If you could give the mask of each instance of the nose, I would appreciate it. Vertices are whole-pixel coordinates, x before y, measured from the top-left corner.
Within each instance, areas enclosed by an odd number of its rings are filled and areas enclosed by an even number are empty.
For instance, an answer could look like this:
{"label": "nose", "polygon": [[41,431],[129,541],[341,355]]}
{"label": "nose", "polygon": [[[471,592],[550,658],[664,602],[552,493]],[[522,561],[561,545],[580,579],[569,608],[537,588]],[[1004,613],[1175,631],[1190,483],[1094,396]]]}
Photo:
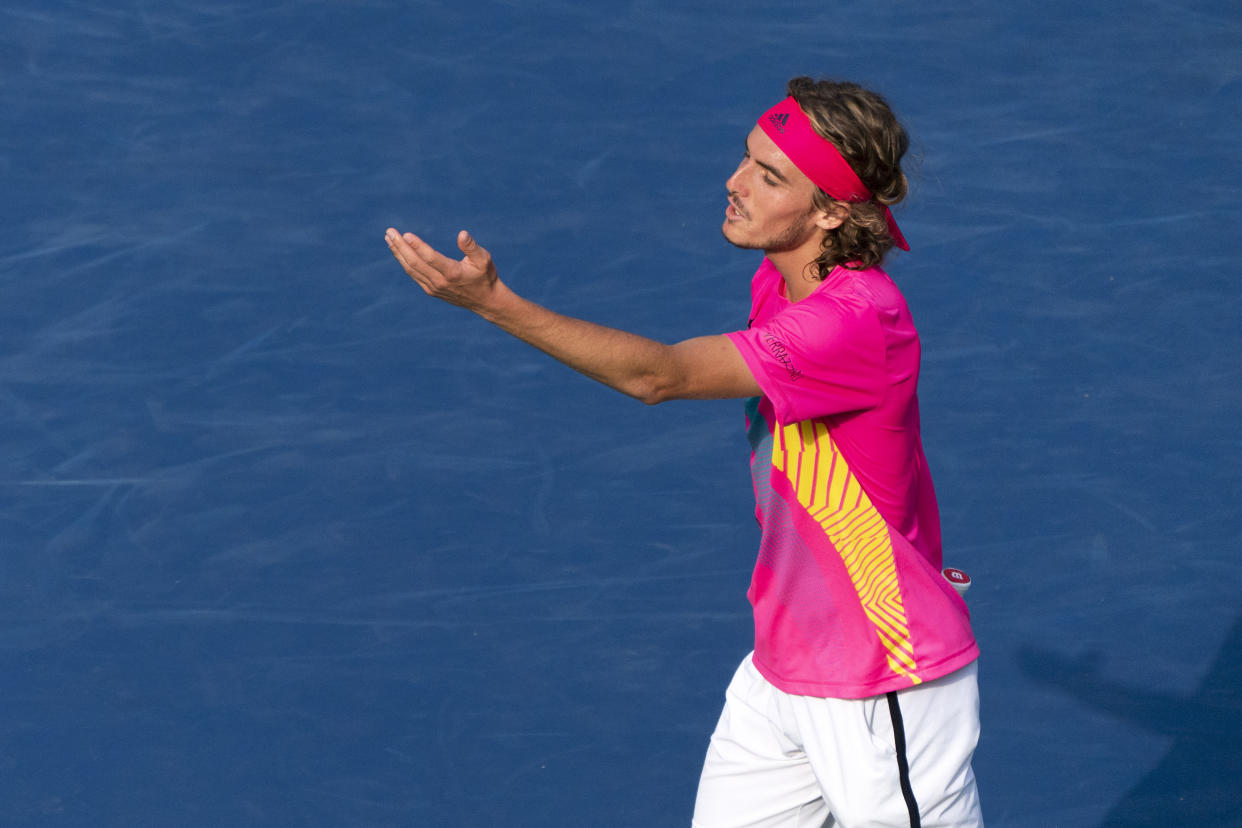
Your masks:
{"label": "nose", "polygon": [[749,162],[749,158],[743,158],[734,172],[726,181],[726,188],[729,193],[741,192],[744,178],[743,174],[747,167]]}

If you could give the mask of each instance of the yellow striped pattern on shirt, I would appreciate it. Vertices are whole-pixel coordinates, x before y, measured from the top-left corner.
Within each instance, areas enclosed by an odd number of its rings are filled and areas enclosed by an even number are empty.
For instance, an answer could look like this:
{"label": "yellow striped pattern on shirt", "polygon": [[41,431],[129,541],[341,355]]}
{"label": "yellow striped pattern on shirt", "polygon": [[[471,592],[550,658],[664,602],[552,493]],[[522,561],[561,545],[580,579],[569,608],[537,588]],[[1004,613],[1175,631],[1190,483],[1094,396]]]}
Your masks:
{"label": "yellow striped pattern on shirt", "polygon": [[822,527],[841,557],[867,617],[871,622],[885,650],[889,667],[915,684],[920,684],[903,601],[897,578],[893,551],[887,525],[857,481],[823,423],[809,420],[792,425],[779,426],[774,433],[772,462],[791,482],[799,502]]}

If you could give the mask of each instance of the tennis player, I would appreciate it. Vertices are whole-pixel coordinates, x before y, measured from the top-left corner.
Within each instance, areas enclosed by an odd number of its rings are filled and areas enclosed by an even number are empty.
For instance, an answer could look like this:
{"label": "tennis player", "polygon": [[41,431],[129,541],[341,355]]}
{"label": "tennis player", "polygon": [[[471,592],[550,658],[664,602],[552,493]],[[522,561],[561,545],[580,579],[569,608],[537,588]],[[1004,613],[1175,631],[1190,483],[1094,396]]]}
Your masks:
{"label": "tennis player", "polygon": [[921,440],[917,393],[921,345],[905,299],[881,266],[890,248],[910,249],[889,208],[908,193],[901,163],[909,142],[884,98],[855,84],[796,78],[748,134],[742,162],[728,180],[723,236],[735,246],[764,252],[751,284],[752,305],[746,329],[665,344],[556,313],[516,295],[499,277],[491,255],[463,230],[456,239],[463,258],[448,258],[414,235],[389,228],[385,238],[395,258],[426,293],[467,309],[591,378],[651,405],[674,399],[744,398],[758,521],[763,531],[748,596],[753,607],[756,639],[727,690],[724,708],[707,750],[692,823],[699,828],[862,826],[982,826],[972,759],[979,735],[977,648],[965,603],[943,575],[938,508]]}

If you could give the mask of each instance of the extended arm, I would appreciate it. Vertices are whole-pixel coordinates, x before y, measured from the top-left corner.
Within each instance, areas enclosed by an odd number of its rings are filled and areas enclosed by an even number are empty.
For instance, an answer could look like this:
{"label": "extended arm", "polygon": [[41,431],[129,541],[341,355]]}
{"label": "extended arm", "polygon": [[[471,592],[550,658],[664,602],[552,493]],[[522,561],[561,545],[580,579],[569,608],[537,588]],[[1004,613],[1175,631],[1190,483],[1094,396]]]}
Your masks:
{"label": "extended arm", "polygon": [[412,233],[401,234],[389,227],[385,238],[395,258],[427,294],[467,309],[585,375],[650,405],[671,399],[706,399],[757,396],[760,390],[739,352],[723,335],[700,337],[669,345],[640,336],[558,314],[517,295],[500,280],[490,255],[463,230],[457,239],[464,258],[455,261],[439,253]]}

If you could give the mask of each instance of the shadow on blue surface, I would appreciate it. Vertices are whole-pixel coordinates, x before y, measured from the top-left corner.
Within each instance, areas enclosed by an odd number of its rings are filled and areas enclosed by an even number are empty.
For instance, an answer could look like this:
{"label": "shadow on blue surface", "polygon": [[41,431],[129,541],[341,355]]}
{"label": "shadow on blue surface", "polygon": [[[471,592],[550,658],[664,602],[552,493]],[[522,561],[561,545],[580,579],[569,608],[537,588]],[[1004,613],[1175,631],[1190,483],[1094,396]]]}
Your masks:
{"label": "shadow on blue surface", "polygon": [[1242,826],[1242,688],[1242,620],[1238,620],[1207,673],[1191,696],[1158,693],[1107,674],[1107,660],[1098,653],[1070,656],[1028,645],[1019,651],[1023,670],[1032,681],[1060,688],[1078,700],[1136,728],[1170,737],[1174,742],[1157,767],[1133,787],[1099,825],[1103,828],[1122,828],[1126,826]]}

